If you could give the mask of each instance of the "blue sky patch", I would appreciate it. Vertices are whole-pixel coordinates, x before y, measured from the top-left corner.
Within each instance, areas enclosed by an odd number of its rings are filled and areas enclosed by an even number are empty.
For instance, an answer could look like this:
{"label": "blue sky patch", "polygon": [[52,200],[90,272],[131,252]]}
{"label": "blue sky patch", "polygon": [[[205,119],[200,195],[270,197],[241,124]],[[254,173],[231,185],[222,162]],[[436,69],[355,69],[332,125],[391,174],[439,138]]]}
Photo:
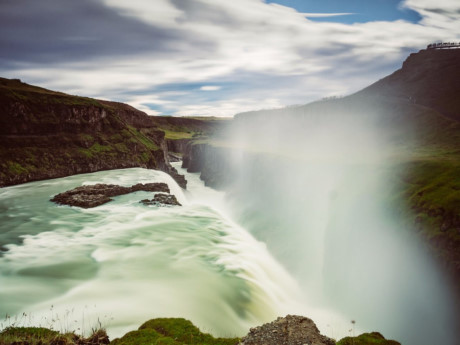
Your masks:
{"label": "blue sky patch", "polygon": [[294,8],[299,12],[306,13],[353,13],[348,15],[325,17],[310,17],[309,20],[329,22],[338,22],[347,24],[368,22],[373,21],[386,21],[405,20],[414,23],[418,22],[421,18],[417,12],[407,9],[401,9],[399,5],[402,1],[398,0],[331,0],[313,1],[301,0],[268,0],[267,3],[275,3]]}

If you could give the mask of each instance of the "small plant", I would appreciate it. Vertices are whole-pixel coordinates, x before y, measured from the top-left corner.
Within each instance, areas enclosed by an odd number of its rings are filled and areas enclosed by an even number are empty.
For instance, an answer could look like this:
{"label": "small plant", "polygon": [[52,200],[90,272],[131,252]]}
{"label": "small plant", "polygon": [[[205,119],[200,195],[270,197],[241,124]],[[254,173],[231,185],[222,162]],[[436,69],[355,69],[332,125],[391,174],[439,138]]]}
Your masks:
{"label": "small plant", "polygon": [[352,344],[354,345],[355,330],[355,326],[356,322],[355,320],[351,320],[352,326],[352,336],[353,336],[352,340]]}
{"label": "small plant", "polygon": [[[110,341],[102,321],[98,318],[89,335],[84,333],[85,313],[83,313],[82,320],[82,329],[78,328],[78,321],[73,317],[74,309],[68,310],[62,315],[56,312],[53,304],[49,310],[49,315],[41,317],[37,323],[32,314],[23,312],[22,314],[13,316],[6,314],[3,320],[0,321],[0,345],[18,344],[19,345],[92,345],[109,344]],[[107,314],[103,319],[107,319]]]}

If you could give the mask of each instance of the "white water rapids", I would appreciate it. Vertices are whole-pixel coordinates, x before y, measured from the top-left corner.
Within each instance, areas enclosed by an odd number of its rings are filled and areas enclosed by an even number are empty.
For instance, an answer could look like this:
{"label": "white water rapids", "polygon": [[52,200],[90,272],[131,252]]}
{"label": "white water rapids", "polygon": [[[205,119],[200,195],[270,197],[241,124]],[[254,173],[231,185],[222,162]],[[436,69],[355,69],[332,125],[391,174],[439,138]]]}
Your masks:
{"label": "white water rapids", "polygon": [[[187,317],[203,330],[219,336],[243,336],[251,326],[262,324],[289,313],[303,314],[315,320],[323,332],[337,338],[349,334],[350,321],[331,311],[308,307],[307,294],[271,255],[264,244],[255,240],[248,232],[231,221],[226,214],[223,194],[204,186],[197,176],[179,169],[188,179],[188,192],[184,193],[171,177],[159,171],[140,169],[126,169],[85,174],[0,189],[0,242],[5,250],[0,257],[0,313],[13,316],[4,318],[2,325],[46,326],[63,331],[75,330],[79,333],[87,333],[100,322],[106,327],[112,339],[138,327],[146,320],[157,317]],[[153,197],[151,193],[139,192],[117,197],[110,203],[91,209],[55,205],[48,200],[56,194],[84,184],[107,183],[127,186],[149,182],[166,182],[183,207],[166,207],[144,206],[138,201]]]}

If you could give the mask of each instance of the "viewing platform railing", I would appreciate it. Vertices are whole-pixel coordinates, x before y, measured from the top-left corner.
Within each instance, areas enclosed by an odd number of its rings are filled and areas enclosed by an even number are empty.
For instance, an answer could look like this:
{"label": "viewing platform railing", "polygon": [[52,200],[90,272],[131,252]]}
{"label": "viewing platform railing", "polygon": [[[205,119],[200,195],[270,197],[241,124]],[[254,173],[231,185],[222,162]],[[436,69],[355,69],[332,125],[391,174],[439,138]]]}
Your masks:
{"label": "viewing platform railing", "polygon": [[427,48],[428,49],[443,49],[456,48],[460,48],[460,42],[442,42],[440,43],[433,43],[428,45]]}

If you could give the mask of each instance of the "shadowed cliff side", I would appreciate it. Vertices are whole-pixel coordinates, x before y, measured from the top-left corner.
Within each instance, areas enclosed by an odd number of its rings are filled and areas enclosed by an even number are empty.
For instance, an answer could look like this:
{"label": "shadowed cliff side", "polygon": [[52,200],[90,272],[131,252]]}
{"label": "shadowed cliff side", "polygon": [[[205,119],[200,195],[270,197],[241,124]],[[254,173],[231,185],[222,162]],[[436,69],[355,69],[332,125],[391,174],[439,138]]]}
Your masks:
{"label": "shadowed cliff side", "polygon": [[135,167],[139,167],[163,170],[173,176],[184,189],[187,181],[169,165],[167,145],[164,132],[160,130],[148,115],[125,104],[68,95],[25,84],[18,80],[0,79],[0,186],[4,186],[95,171]]}

